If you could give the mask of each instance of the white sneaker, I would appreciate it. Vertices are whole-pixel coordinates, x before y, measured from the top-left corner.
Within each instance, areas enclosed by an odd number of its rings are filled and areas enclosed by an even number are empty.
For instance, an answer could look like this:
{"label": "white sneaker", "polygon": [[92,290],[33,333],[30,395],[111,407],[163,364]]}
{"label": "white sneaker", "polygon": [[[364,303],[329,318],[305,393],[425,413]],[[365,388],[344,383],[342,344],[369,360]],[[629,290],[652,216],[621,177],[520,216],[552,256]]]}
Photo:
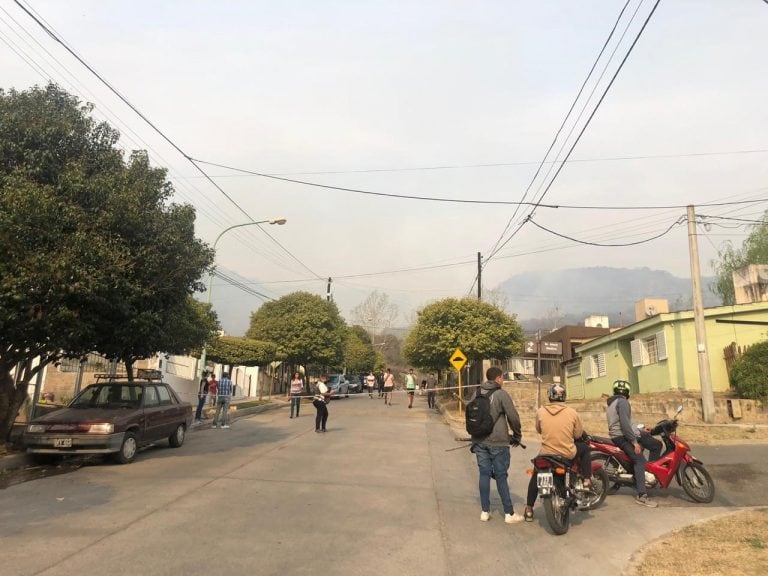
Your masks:
{"label": "white sneaker", "polygon": [[228,425],[224,425],[223,424],[222,429],[228,429],[231,427]]}
{"label": "white sneaker", "polygon": [[485,511],[481,511],[480,520],[484,522],[486,522],[490,520],[490,512]]}
{"label": "white sneaker", "polygon": [[519,523],[524,521],[524,519],[522,515],[516,514],[505,514],[505,523],[510,524],[514,524]]}

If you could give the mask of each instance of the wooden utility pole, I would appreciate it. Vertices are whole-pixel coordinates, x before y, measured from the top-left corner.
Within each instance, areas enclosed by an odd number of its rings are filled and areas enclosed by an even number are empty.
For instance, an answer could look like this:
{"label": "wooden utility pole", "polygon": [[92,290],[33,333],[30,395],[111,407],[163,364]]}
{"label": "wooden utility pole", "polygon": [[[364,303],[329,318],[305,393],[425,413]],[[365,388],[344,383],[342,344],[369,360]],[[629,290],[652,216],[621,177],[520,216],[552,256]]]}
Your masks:
{"label": "wooden utility pole", "polygon": [[327,300],[328,302],[332,301],[331,289],[332,279],[330,276],[327,281]]}
{"label": "wooden utility pole", "polygon": [[707,348],[707,339],[701,289],[701,284],[698,249],[695,215],[694,206],[690,204],[687,209],[688,232],[694,311],[694,318],[701,392],[703,416],[705,423],[714,423],[715,411],[714,400],[710,367]]}
{"label": "wooden utility pole", "polygon": [[482,300],[482,286],[481,282],[482,268],[482,259],[481,254],[479,251],[477,254],[477,264],[478,268],[477,275],[477,296],[478,300]]}

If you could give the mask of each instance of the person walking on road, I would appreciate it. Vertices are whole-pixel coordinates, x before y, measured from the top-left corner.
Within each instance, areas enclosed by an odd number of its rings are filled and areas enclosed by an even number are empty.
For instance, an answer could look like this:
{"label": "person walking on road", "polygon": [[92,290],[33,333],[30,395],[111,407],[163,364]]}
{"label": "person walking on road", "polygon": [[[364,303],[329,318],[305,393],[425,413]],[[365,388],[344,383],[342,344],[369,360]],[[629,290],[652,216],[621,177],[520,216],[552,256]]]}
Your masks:
{"label": "person walking on road", "polygon": [[488,521],[490,517],[490,478],[495,476],[497,489],[502,502],[506,523],[513,524],[523,521],[523,516],[514,513],[508,483],[508,471],[510,463],[510,439],[509,432],[511,428],[513,437],[519,442],[522,436],[519,415],[509,394],[500,387],[503,383],[502,371],[499,367],[493,366],[486,371],[487,380],[475,392],[475,396],[480,395],[488,399],[490,406],[490,415],[494,423],[492,431],[488,436],[482,437],[472,436],[472,450],[475,454],[479,471],[479,488],[481,504],[481,521]]}
{"label": "person walking on road", "polygon": [[326,432],[327,421],[329,416],[328,409],[328,404],[330,401],[332,393],[326,384],[328,377],[326,374],[322,374],[315,388],[315,394],[313,398],[313,404],[316,409],[315,432],[320,433]]}
{"label": "person walking on road", "polygon": [[208,391],[210,398],[210,402],[212,406],[216,406],[217,401],[218,389],[218,382],[213,372],[210,376],[209,387]]}
{"label": "person walking on road", "polygon": [[222,429],[226,429],[230,428],[229,423],[229,409],[232,397],[233,387],[228,373],[224,372],[217,388],[218,397],[214,421],[214,425],[217,429],[220,424]]}
{"label": "person walking on road", "polygon": [[373,371],[370,371],[368,375],[366,376],[365,381],[369,394],[369,398],[373,399],[373,392],[376,385],[376,378],[374,375]]}
{"label": "person walking on road", "polygon": [[387,368],[383,381],[383,396],[385,404],[391,406],[392,395],[395,385],[394,375],[391,372],[390,368]]}
{"label": "person walking on road", "polygon": [[426,386],[428,407],[431,409],[436,409],[436,389],[437,381],[433,373],[430,373],[427,378],[426,382]]}
{"label": "person walking on road", "polygon": [[303,381],[299,372],[295,372],[291,381],[289,390],[290,396],[290,419],[294,418],[294,412],[296,417],[299,417],[300,408],[303,389]]}
{"label": "person walking on road", "polygon": [[644,448],[649,449],[651,461],[659,458],[663,445],[649,434],[642,434],[633,427],[631,417],[631,406],[629,402],[630,390],[630,383],[624,380],[616,380],[613,385],[614,396],[608,398],[606,412],[609,435],[613,443],[624,451],[633,462],[636,493],[635,501],[639,504],[648,507],[654,508],[659,505],[648,497],[645,486],[645,472],[646,460],[643,453]]}
{"label": "person walking on road", "polygon": [[201,379],[199,383],[198,398],[198,403],[195,415],[195,424],[200,424],[202,421],[202,411],[208,395],[209,389],[209,381],[207,376],[207,372],[204,371]]}
{"label": "person walking on road", "polygon": [[410,368],[405,378],[405,385],[408,397],[409,402],[408,409],[411,409],[413,404],[416,388],[416,381],[413,368]]}

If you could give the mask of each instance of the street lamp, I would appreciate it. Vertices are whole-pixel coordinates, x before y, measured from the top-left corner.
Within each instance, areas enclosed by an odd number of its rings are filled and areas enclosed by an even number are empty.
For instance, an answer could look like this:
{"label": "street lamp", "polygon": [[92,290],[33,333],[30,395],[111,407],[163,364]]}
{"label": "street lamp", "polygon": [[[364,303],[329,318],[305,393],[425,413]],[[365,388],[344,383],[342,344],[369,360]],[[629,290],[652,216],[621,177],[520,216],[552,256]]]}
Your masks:
{"label": "street lamp", "polygon": [[[267,223],[271,225],[283,225],[287,222],[287,218],[276,218],[278,219],[273,219],[235,224],[224,229],[216,238],[213,244],[213,249],[215,254],[217,244],[224,234],[233,229],[248,226],[263,224]],[[209,277],[207,295],[207,304],[211,306],[212,300],[212,284],[214,273],[212,267],[209,271]],[[206,365],[206,348],[204,345],[201,352],[199,375],[201,379]]]}

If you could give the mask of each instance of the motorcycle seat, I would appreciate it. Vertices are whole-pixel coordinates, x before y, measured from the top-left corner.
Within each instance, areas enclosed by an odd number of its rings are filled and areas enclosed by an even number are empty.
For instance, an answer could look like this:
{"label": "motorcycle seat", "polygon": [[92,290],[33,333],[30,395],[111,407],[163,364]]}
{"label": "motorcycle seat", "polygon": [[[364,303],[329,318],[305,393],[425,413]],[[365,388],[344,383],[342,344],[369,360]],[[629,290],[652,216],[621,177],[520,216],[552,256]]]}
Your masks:
{"label": "motorcycle seat", "polygon": [[598,443],[605,444],[615,445],[612,440],[611,438],[603,437],[592,435],[591,438],[594,442]]}
{"label": "motorcycle seat", "polygon": [[549,459],[554,460],[566,467],[570,467],[573,463],[573,459],[568,458],[561,455],[555,454],[550,454],[542,453],[537,456]]}

